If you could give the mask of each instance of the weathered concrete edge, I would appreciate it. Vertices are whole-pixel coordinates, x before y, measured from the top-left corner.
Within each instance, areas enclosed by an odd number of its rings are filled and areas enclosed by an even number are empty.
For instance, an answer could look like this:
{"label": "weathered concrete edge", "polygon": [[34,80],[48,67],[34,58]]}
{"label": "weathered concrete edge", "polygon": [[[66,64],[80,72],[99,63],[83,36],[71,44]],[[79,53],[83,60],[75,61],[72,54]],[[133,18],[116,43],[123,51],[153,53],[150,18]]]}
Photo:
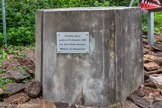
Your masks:
{"label": "weathered concrete edge", "polygon": [[35,56],[36,61],[35,65],[36,65],[35,75],[35,79],[41,82],[42,84],[42,71],[43,65],[42,67],[43,59],[43,46],[42,48],[43,44],[43,10],[39,9],[37,10],[36,11],[36,22],[35,20],[36,24],[36,33],[35,31],[36,37],[36,42],[35,40],[36,44],[35,52],[36,58]]}
{"label": "weathered concrete edge", "polygon": [[132,9],[136,9],[140,7],[78,7],[76,8],[63,8],[49,9],[44,9],[44,12],[55,12],[68,11],[98,11],[111,10],[119,10]]}
{"label": "weathered concrete edge", "polygon": [[[131,90],[128,94],[128,95],[123,96],[122,93],[122,88],[121,86],[122,84],[120,80],[123,78],[119,75],[118,68],[119,68],[117,64],[118,61],[116,57],[118,57],[117,49],[118,51],[117,47],[116,47],[115,48],[115,62],[116,66],[114,67],[116,67],[115,71],[117,76],[116,77],[116,85],[119,85],[114,89],[116,89],[116,93],[115,96],[119,95],[118,96],[118,97],[115,98],[116,102],[124,102],[130,94],[131,93],[138,89],[140,85],[142,85],[144,83],[144,79],[143,64],[143,47],[142,32],[142,18],[141,16],[142,12],[140,8],[136,8],[133,10],[136,10],[138,14],[139,14],[137,19],[140,19],[137,21],[141,21],[137,24],[141,31],[138,33],[139,34],[137,35],[142,37],[139,37],[140,43],[140,45],[139,45],[141,49],[140,50],[139,55],[141,59],[141,61],[139,67],[141,70],[140,80],[134,88],[132,89]],[[122,34],[118,33],[120,31],[117,31],[119,27],[120,29],[122,25],[120,25],[119,24],[118,28],[116,23],[119,23],[120,24],[120,18],[124,11],[116,11],[115,14],[115,28],[116,26],[115,33],[115,47],[116,45],[117,46],[118,40],[117,42],[117,37],[121,35]]]}

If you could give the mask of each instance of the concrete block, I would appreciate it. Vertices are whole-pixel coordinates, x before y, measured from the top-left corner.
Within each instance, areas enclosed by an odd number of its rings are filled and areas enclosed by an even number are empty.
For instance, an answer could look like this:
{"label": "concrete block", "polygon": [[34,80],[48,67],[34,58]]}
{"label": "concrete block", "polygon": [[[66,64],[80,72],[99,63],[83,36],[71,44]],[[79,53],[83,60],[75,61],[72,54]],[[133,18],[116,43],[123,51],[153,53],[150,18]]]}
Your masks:
{"label": "concrete block", "polygon": [[35,56],[36,60],[36,68],[35,75],[36,73],[35,78],[35,79],[41,82],[42,82],[42,64],[43,60],[42,62],[43,58],[42,59],[43,51],[43,10],[37,10],[36,13],[36,46],[35,50],[36,58]]}
{"label": "concrete block", "polygon": [[[36,79],[40,80],[43,85],[43,96],[46,100],[53,101],[62,101],[77,104],[81,104],[87,106],[104,106],[109,105],[116,102],[121,102],[125,100],[129,94],[135,90],[143,83],[144,79],[143,71],[142,40],[142,33],[141,12],[140,8],[132,7],[133,8],[123,7],[92,7],[90,8],[83,8],[53,9],[37,10],[36,15],[36,73]],[[90,51],[86,54],[63,54],[57,53],[57,41],[56,37],[57,32],[89,32],[90,43],[89,45]]]}

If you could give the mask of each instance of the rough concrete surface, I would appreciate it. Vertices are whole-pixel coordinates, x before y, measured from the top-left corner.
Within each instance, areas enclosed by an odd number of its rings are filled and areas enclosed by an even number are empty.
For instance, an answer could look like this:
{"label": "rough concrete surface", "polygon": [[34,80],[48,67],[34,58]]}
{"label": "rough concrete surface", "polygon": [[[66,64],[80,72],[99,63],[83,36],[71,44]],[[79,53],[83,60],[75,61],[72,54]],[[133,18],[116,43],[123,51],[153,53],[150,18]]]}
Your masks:
{"label": "rough concrete surface", "polygon": [[[103,8],[97,7],[99,8],[81,8],[59,9],[53,9],[37,10],[36,15],[36,72],[36,79],[42,82],[43,86],[43,97],[50,101],[64,101],[64,102],[80,104],[87,106],[104,106],[112,104],[112,103],[124,101],[130,93],[137,89],[143,82],[143,71],[142,48],[142,38],[141,13],[140,8],[133,8],[123,7],[109,8],[105,7]],[[87,54],[57,54],[56,47],[57,49],[56,36],[56,32],[89,32],[90,36],[90,52]]]}

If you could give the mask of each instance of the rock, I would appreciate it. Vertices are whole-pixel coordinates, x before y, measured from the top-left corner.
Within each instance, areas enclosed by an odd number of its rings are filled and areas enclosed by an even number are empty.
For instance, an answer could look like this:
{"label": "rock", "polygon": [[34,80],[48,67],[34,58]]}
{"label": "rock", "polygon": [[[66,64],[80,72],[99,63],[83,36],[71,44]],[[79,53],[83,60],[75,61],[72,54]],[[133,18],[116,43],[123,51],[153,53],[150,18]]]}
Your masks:
{"label": "rock", "polygon": [[8,78],[12,78],[10,74],[8,73],[3,73],[1,77],[4,79]]}
{"label": "rock", "polygon": [[145,58],[143,59],[144,63],[147,63],[152,62],[154,61],[147,58]]}
{"label": "rock", "polygon": [[162,51],[162,44],[156,44],[152,46],[153,49],[157,51]]}
{"label": "rock", "polygon": [[152,108],[162,108],[162,101],[157,101],[155,102],[154,100]]}
{"label": "rock", "polygon": [[151,75],[149,76],[151,81],[156,85],[156,87],[161,89],[162,91],[162,75],[156,76]]}
{"label": "rock", "polygon": [[31,70],[28,70],[30,74],[35,74],[35,70],[33,69],[29,69]]}
{"label": "rock", "polygon": [[21,70],[17,69],[18,70],[10,70],[7,72],[10,76],[9,75],[10,78],[15,80],[16,82],[20,82],[24,79],[29,76],[27,72],[25,70]]}
{"label": "rock", "polygon": [[15,55],[13,54],[9,54],[6,56],[10,59],[14,59]]}
{"label": "rock", "polygon": [[146,44],[148,43],[147,40],[148,39],[143,38],[143,44],[147,45]]}
{"label": "rock", "polygon": [[30,67],[30,66],[35,64],[34,61],[33,61],[30,59],[26,57],[21,57],[19,61],[21,65]]}
{"label": "rock", "polygon": [[159,52],[155,52],[153,55],[158,57],[162,57],[162,51],[157,51]]}
{"label": "rock", "polygon": [[[144,55],[144,59],[145,61],[144,62],[146,63],[146,59],[148,62],[147,58],[148,59],[155,62],[161,66],[162,66],[162,57],[157,57],[152,55],[146,54],[148,55]],[[155,55],[155,54],[154,53],[154,55]]]}
{"label": "rock", "polygon": [[25,88],[25,92],[29,95],[28,96],[32,97],[36,97],[40,94],[41,90],[41,85],[39,81],[34,80],[34,81],[29,82],[26,86]]}
{"label": "rock", "polygon": [[20,93],[13,95],[8,98],[7,97],[4,101],[5,104],[15,104],[24,103],[28,101],[29,100],[29,96],[26,94],[22,92],[23,93]]}
{"label": "rock", "polygon": [[151,104],[148,100],[142,97],[136,96],[129,96],[128,99],[129,100],[138,106],[142,107],[143,108],[149,108]]}
{"label": "rock", "polygon": [[1,89],[0,87],[0,93],[4,92],[3,91],[2,87]]}
{"label": "rock", "polygon": [[35,51],[30,49],[27,49],[25,53],[26,57],[33,61],[35,61]]}
{"label": "rock", "polygon": [[[133,103],[128,100],[125,101],[120,103],[118,103],[111,105],[103,107],[98,107],[101,108],[140,108]],[[99,108],[97,107],[83,107],[79,106],[79,108]]]}
{"label": "rock", "polygon": [[[121,106],[116,108],[140,108],[133,103],[127,100],[123,103],[125,104],[119,105]],[[111,108],[113,108],[112,106]]]}
{"label": "rock", "polygon": [[162,36],[156,35],[154,37],[156,41],[161,42],[162,42]]}
{"label": "rock", "polygon": [[145,80],[149,79],[149,76],[147,72],[148,71],[144,71],[144,80]]}
{"label": "rock", "polygon": [[3,60],[1,61],[2,65],[2,68],[5,69],[9,66],[10,60],[8,59]]}
{"label": "rock", "polygon": [[[62,102],[55,102],[56,107],[59,108],[78,108],[76,105]],[[81,108],[86,108],[88,107],[80,106],[78,107]],[[93,108],[95,108],[94,106]],[[97,107],[96,106],[96,108],[97,108]]]}
{"label": "rock", "polygon": [[160,66],[162,66],[162,57],[158,57],[156,60],[156,63]]}
{"label": "rock", "polygon": [[153,74],[157,74],[162,73],[162,69],[157,69],[159,70],[151,71],[147,72],[148,75]]}
{"label": "rock", "polygon": [[2,60],[1,64],[2,62],[2,68],[5,69],[7,70],[5,71],[12,69],[14,67],[16,67],[20,65],[21,64],[17,61],[15,61],[8,59],[4,59],[6,60]]}
{"label": "rock", "polygon": [[[1,87],[0,89],[0,94],[3,93],[4,93],[4,91]],[[1,100],[1,99],[0,98],[0,100]]]}
{"label": "rock", "polygon": [[155,84],[153,82],[149,82],[147,79],[147,82],[144,83],[145,88],[146,87],[157,88]]}
{"label": "rock", "polygon": [[146,54],[145,56],[144,54],[144,59],[149,59],[153,61],[157,60],[156,59],[156,57],[152,55],[148,54]]}
{"label": "rock", "polygon": [[69,108],[79,108],[75,105],[70,105]]}
{"label": "rock", "polygon": [[160,89],[154,89],[149,87],[145,87],[144,90],[145,97],[152,98],[154,97],[161,98],[161,93],[160,95],[161,91]]}
{"label": "rock", "polygon": [[144,47],[145,48],[151,51],[153,49],[152,46],[148,45],[143,45]]}
{"label": "rock", "polygon": [[145,48],[143,50],[143,54],[148,54],[149,52],[149,50]]}
{"label": "rock", "polygon": [[143,35],[147,35],[147,31],[145,30],[141,30],[143,31]]}
{"label": "rock", "polygon": [[145,96],[144,89],[143,91],[144,87],[141,87],[133,93],[133,95],[141,97],[144,97]]}
{"label": "rock", "polygon": [[24,84],[22,83],[13,83],[5,85],[6,89],[5,92],[8,92],[10,96],[11,95],[12,95],[21,91],[25,88]]}
{"label": "rock", "polygon": [[18,105],[17,108],[56,108],[55,104],[53,103],[55,102],[48,102],[42,99],[31,99],[31,100],[23,105]]}
{"label": "rock", "polygon": [[26,57],[21,57],[20,60],[19,60],[21,65],[24,66],[26,66],[30,69],[28,71],[33,74],[35,73],[35,62],[30,59]]}
{"label": "rock", "polygon": [[160,69],[160,66],[157,64],[153,62],[148,62],[150,63],[145,63],[144,66],[146,70],[150,71]]}
{"label": "rock", "polygon": [[60,102],[55,102],[56,107],[59,108],[68,108],[69,106],[69,104],[68,103]]}

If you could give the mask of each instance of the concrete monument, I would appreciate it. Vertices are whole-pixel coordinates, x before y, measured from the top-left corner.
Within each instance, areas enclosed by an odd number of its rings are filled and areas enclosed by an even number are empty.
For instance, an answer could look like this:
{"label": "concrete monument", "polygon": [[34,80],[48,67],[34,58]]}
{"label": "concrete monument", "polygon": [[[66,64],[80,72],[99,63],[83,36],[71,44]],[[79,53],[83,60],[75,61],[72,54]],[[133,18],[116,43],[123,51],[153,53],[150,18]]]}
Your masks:
{"label": "concrete monument", "polygon": [[133,8],[123,7],[90,7],[88,8],[74,8],[52,9],[45,9],[36,11],[36,79],[40,81],[43,85],[43,97],[50,101],[62,101],[70,103],[81,104],[87,106],[105,106],[117,102],[121,102],[125,100],[127,96],[139,87],[143,82],[143,67],[142,44],[142,33],[141,12],[140,8],[132,7]]}

